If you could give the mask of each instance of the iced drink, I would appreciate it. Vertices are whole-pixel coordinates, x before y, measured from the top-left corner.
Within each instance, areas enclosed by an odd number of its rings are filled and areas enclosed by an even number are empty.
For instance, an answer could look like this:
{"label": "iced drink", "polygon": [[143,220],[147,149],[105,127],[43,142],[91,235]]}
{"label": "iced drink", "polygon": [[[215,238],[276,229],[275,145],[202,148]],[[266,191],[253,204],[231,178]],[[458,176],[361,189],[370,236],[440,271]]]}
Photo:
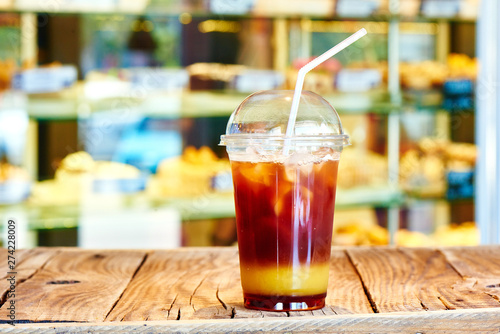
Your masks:
{"label": "iced drink", "polygon": [[[284,126],[280,120],[279,109],[273,108],[275,114],[269,122],[253,121],[252,113],[257,109],[251,107],[261,104],[270,94],[275,105],[277,99],[286,104],[288,94],[274,91],[255,97],[249,108],[247,99],[232,116],[228,124],[227,135],[222,137],[222,143],[226,145],[231,162],[234,190],[241,277],[245,308],[280,311],[317,309],[323,307],[328,285],[329,268],[338,164],[343,145],[347,140],[343,134],[338,116],[332,107],[318,95],[306,91],[305,103],[313,112],[300,117],[297,123],[299,135],[290,140],[275,133],[283,130]],[[323,131],[319,135],[312,131]],[[300,136],[300,131],[308,132]]]}
{"label": "iced drink", "polygon": [[304,163],[260,162],[254,163],[250,162],[232,161],[232,168],[235,196],[241,275],[245,306],[250,308],[287,310],[300,309],[310,309],[323,307],[328,283],[328,277],[338,160],[331,159],[312,161]]}

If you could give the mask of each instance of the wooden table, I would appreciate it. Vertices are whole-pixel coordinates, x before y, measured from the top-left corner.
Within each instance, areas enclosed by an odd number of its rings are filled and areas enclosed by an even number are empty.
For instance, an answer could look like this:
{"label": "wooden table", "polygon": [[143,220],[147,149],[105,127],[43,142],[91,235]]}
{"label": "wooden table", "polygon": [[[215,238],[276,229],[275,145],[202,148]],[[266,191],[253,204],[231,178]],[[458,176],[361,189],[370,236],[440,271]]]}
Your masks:
{"label": "wooden table", "polygon": [[64,248],[42,248],[16,251],[15,326],[8,324],[10,299],[6,298],[9,287],[8,279],[7,252],[4,248],[0,268],[4,279],[0,280],[1,295],[0,330],[13,333],[55,333],[68,332],[149,333],[165,331],[210,333],[215,332],[249,332],[268,331],[281,333],[300,332],[383,333],[500,333],[500,246],[432,249],[428,248],[333,248],[326,308],[316,311],[279,313],[247,310],[243,308],[236,248],[190,248],[156,251],[127,250],[117,251]]}

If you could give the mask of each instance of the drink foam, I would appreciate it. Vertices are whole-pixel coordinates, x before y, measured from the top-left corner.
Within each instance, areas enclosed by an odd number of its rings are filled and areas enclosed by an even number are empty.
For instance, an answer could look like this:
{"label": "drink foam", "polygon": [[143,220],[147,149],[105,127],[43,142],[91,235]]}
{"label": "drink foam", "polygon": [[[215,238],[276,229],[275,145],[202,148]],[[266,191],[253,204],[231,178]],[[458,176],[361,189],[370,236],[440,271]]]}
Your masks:
{"label": "drink foam", "polygon": [[331,148],[327,148],[325,147],[311,152],[307,147],[299,147],[293,152],[286,155],[281,151],[273,151],[265,150],[257,146],[247,147],[246,152],[236,153],[237,152],[230,153],[230,159],[233,161],[257,163],[261,162],[294,165],[302,165],[320,163],[325,161],[338,160],[340,159],[340,152]]}

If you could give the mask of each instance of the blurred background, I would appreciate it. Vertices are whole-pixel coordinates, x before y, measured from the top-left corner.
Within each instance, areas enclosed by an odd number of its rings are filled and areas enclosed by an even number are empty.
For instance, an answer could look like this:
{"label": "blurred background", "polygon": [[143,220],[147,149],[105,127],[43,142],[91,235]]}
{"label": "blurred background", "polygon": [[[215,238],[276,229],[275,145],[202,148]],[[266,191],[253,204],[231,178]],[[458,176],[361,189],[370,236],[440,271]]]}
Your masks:
{"label": "blurred background", "polygon": [[21,247],[48,246],[72,246],[102,248],[169,248],[183,246],[233,245],[236,241],[231,174],[225,148],[217,146],[230,114],[249,93],[266,89],[293,89],[298,68],[364,26],[369,34],[306,76],[305,88],[324,96],[339,113],[353,145],[344,150],[340,165],[333,241],[334,245],[383,245],[426,246],[475,245],[481,243],[476,192],[477,130],[477,100],[479,0],[136,0],[53,0],[0,0],[0,217],[2,226],[12,216],[19,222]]}

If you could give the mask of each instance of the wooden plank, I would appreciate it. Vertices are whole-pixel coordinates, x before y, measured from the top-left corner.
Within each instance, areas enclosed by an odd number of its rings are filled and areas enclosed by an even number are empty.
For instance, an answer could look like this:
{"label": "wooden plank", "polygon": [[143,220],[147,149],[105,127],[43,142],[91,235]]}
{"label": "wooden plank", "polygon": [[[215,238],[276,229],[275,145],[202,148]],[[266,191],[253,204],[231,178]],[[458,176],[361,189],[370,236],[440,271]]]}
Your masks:
{"label": "wooden plank", "polygon": [[[6,277],[9,270],[9,265],[7,261],[8,253],[7,249],[5,248],[0,248],[0,275],[2,279]],[[21,250],[16,250],[15,254],[14,255],[16,259],[16,266],[19,266],[22,261],[29,256],[30,252],[33,250],[29,249],[23,249]]]}
{"label": "wooden plank", "polygon": [[211,266],[202,272],[203,279],[192,294],[189,301],[190,308],[185,305],[182,306],[182,297],[177,304],[182,315],[180,319],[186,320],[189,319],[216,319],[231,318],[233,315],[233,306],[225,303],[219,296],[220,288],[220,284],[224,276],[233,272],[239,272],[238,252],[235,248],[220,250],[212,255]]}
{"label": "wooden plank", "polygon": [[[58,252],[56,248],[38,248],[36,249],[25,249],[16,251],[12,256],[15,258],[15,272],[17,272],[17,280],[25,279],[32,275],[37,270],[43,266],[46,262]],[[0,279],[2,280],[8,276],[7,272],[11,272],[7,258],[8,254],[6,249],[1,249],[0,259]]]}
{"label": "wooden plank", "polygon": [[281,333],[362,333],[413,334],[417,333],[466,334],[474,333],[489,334],[497,334],[500,327],[500,309],[434,311],[430,312],[398,312],[382,314],[357,314],[317,317],[272,318],[260,319],[196,320],[129,322],[118,322],[71,324],[58,323],[50,324],[19,324],[14,327],[7,325],[0,325],[0,330],[7,330],[11,333],[82,333],[158,333],[162,332],[189,333],[260,333],[264,332]]}
{"label": "wooden plank", "polygon": [[231,318],[231,308],[226,309],[217,298],[217,285],[224,275],[232,273],[237,267],[237,254],[235,248],[219,249],[208,248],[203,250],[196,249],[156,251],[147,258],[143,266],[129,286],[122,297],[105,321],[160,320],[168,319],[172,320],[193,318],[195,313],[201,317],[213,316]]}
{"label": "wooden plank", "polygon": [[433,310],[439,309],[444,305],[446,309],[488,308],[500,306],[498,303],[480,291],[476,290],[465,290],[456,288],[457,284],[462,284],[462,279],[449,264],[441,252],[428,249],[401,248],[400,251],[406,255],[413,266],[419,265],[423,273],[418,283],[415,287],[415,293],[426,309]]}
{"label": "wooden plank", "polygon": [[[9,302],[9,295],[7,294],[11,288],[11,281],[6,281],[10,276],[14,276],[16,286],[33,276],[38,271],[42,268],[49,259],[56,255],[59,251],[53,248],[39,248],[37,249],[24,250],[16,251],[14,254],[16,265],[13,275],[6,272],[12,272],[7,266],[7,252],[4,253],[5,259],[0,269],[3,276],[0,280],[0,296],[2,296],[2,302],[0,306],[5,304],[5,302]],[[17,287],[13,292],[15,296]]]}
{"label": "wooden plank", "polygon": [[287,317],[286,313],[266,312],[244,309],[243,304],[243,298],[240,279],[238,256],[236,248],[190,248],[179,250],[157,251],[150,255],[106,320],[111,321],[162,320],[220,318]]}
{"label": "wooden plank", "polygon": [[457,284],[453,287],[466,293],[472,290],[481,292],[500,302],[500,246],[482,246],[480,247],[469,247],[445,248],[441,250],[455,270],[462,276],[463,280],[460,284]]}
{"label": "wooden plank", "polygon": [[[244,309],[237,252],[235,248],[224,249],[190,249],[192,250],[155,252],[150,255],[115,307],[106,320],[116,321],[159,320],[226,318],[247,318],[276,317],[335,314],[336,310],[340,313],[366,313],[373,312],[365,295],[359,278],[344,252],[338,249],[332,253],[331,283],[333,288],[329,292],[327,302],[332,302],[332,307],[326,307],[323,311],[307,312],[269,312]],[[346,298],[345,291],[351,292]]]}
{"label": "wooden plank", "polygon": [[[367,313],[374,313],[371,307],[368,299],[364,292],[362,283],[360,278],[344,250],[337,248],[333,248],[331,253],[330,270],[329,285],[326,300],[326,305],[331,308],[334,313],[338,314]],[[325,310],[327,315],[330,312]]]}
{"label": "wooden plank", "polygon": [[[80,251],[63,250],[47,262],[45,266],[26,281],[18,285],[16,296],[16,320],[47,321],[103,321],[106,316],[118,299],[141,263],[146,253],[142,251]],[[7,311],[4,306],[0,310],[0,319],[7,319]]]}
{"label": "wooden plank", "polygon": [[375,310],[380,313],[402,311],[440,310],[459,308],[478,307],[496,307],[491,299],[478,291],[465,293],[453,288],[454,284],[461,281],[460,277],[447,262],[444,256],[436,250],[411,248],[400,249],[388,248],[354,248],[347,251],[358,272],[361,277],[367,293]]}
{"label": "wooden plank", "polygon": [[479,246],[477,247],[453,247],[440,249],[450,263],[464,278],[471,277],[485,279],[500,279],[500,246]]}
{"label": "wooden plank", "polygon": [[[38,267],[42,266],[45,262],[57,253],[57,248],[50,248],[40,247],[35,249],[24,249],[16,250],[13,255],[9,254],[7,248],[0,248],[0,280],[7,276],[7,272],[11,271],[9,268],[9,264],[7,260],[8,255],[15,257],[16,270],[26,269],[34,267]],[[23,263],[28,259],[29,263]]]}

